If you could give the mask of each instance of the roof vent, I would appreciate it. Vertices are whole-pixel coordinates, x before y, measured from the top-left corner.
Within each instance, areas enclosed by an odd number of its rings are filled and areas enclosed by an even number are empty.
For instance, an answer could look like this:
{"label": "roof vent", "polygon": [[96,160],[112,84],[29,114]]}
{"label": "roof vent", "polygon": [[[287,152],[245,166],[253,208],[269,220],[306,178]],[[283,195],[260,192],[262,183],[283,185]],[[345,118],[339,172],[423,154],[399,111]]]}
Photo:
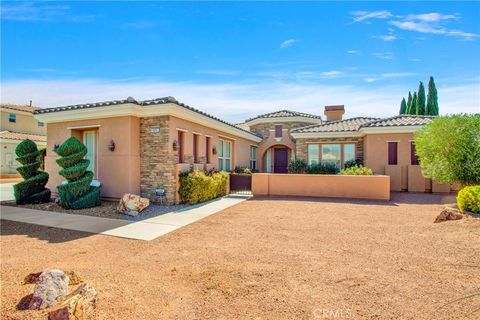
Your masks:
{"label": "roof vent", "polygon": [[138,102],[132,97],[130,96],[125,100],[130,103],[133,103]]}
{"label": "roof vent", "polygon": [[344,105],[335,105],[333,106],[325,106],[325,110],[324,113],[327,118],[327,121],[333,121],[342,120],[342,117],[345,112]]}

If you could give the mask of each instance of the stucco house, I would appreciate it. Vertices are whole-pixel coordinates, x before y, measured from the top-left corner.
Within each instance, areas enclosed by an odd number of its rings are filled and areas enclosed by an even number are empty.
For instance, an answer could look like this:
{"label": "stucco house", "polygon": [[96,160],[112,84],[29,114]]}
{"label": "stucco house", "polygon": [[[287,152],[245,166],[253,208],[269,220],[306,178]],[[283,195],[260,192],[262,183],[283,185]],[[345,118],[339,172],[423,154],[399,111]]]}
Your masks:
{"label": "stucco house", "polygon": [[33,106],[27,105],[1,104],[0,107],[1,118],[0,131],[0,147],[1,153],[0,166],[0,173],[2,177],[18,176],[16,169],[19,164],[16,160],[15,149],[20,142],[25,139],[30,139],[37,143],[39,148],[46,148],[46,127],[43,122],[36,120],[33,115],[33,111],[39,108]]}
{"label": "stucco house", "polygon": [[[412,142],[414,132],[433,119],[426,116],[399,116],[383,119],[362,117],[343,120],[344,106],[326,106],[324,112],[325,120],[321,116],[285,110],[264,114],[234,125],[179,102],[172,97],[138,101],[131,97],[126,99],[35,110],[35,118],[47,124],[47,140],[48,150],[53,150],[71,135],[75,136],[84,142],[89,150],[87,156],[91,161],[90,169],[102,184],[102,197],[118,198],[125,192],[140,194],[154,201],[161,200],[159,190],[164,191],[168,203],[177,202],[178,172],[193,165],[197,169],[215,169],[229,171],[237,167],[249,167],[263,172],[286,173],[289,162],[295,158],[304,159],[310,163],[325,162],[335,163],[340,169],[346,160],[361,159],[377,173],[390,175],[392,190],[420,192],[450,190],[450,186],[438,186],[422,176]],[[59,168],[55,162],[57,154],[48,151],[45,166],[51,177],[48,186],[54,192],[63,179],[58,174]]]}

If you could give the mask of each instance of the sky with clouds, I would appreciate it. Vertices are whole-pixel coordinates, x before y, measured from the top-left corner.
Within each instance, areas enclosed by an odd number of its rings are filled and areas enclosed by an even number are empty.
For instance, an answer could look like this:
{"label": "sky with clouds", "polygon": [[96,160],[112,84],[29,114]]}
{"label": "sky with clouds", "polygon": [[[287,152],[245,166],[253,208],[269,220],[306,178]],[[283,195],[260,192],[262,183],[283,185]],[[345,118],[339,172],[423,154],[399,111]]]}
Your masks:
{"label": "sky with clouds", "polygon": [[374,115],[387,116],[397,114],[402,97],[418,88],[418,81],[428,82],[429,75],[434,76],[437,84],[441,113],[480,112],[480,4],[476,2],[308,2],[301,3],[215,2],[184,3],[137,2],[35,2],[3,1],[1,8],[1,103],[28,103],[30,99],[40,108],[124,98],[132,96],[139,100],[168,96],[234,123],[255,115],[280,109],[288,109],[321,114],[325,105],[345,104],[348,116]]}

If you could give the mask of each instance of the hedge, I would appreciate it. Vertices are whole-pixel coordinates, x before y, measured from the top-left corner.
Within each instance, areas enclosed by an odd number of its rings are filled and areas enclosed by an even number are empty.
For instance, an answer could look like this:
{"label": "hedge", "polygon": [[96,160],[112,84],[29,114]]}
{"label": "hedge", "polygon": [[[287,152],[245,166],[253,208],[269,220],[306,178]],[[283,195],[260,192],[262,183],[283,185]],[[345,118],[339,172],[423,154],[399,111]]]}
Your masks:
{"label": "hedge", "polygon": [[302,159],[298,159],[291,161],[288,167],[288,173],[299,174],[338,174],[339,170],[334,163],[323,163],[308,165],[306,161]]}
{"label": "hedge", "polygon": [[181,199],[183,203],[193,204],[210,200],[222,196],[226,195],[226,186],[229,174],[223,171],[219,172],[209,172],[209,173],[198,171],[193,171],[191,172],[185,172],[180,174],[179,179],[180,183],[179,192]]}
{"label": "hedge", "polygon": [[467,211],[475,213],[480,213],[480,186],[469,186],[462,188],[459,192],[457,196],[457,204],[461,211]]}
{"label": "hedge", "polygon": [[361,165],[359,166],[355,165],[341,170],[340,174],[343,175],[374,175],[373,171],[371,168],[365,167]]}

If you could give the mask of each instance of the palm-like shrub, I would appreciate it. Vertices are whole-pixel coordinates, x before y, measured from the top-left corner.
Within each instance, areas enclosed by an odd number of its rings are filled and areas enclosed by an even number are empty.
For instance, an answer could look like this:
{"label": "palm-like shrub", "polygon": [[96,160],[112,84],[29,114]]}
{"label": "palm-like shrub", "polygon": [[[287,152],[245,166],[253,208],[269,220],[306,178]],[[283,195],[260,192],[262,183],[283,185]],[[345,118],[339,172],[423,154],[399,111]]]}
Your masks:
{"label": "palm-like shrub", "polygon": [[41,165],[39,158],[40,153],[36,145],[33,141],[27,139],[19,143],[15,151],[17,156],[17,160],[22,166],[18,167],[17,170],[24,179],[24,181],[14,185],[14,196],[17,204],[38,203],[50,202],[51,193],[50,189],[44,187],[48,181],[49,177],[48,172],[40,171],[39,169]]}
{"label": "palm-like shrub", "polygon": [[94,176],[92,171],[87,171],[90,161],[84,158],[87,153],[87,149],[85,145],[81,143],[78,139],[72,136],[63,143],[55,152],[62,157],[56,160],[57,164],[63,168],[58,173],[66,178],[67,182],[62,184],[57,187],[60,198],[60,204],[64,207],[70,209],[77,209],[88,208],[100,205],[100,187],[90,186]]}

